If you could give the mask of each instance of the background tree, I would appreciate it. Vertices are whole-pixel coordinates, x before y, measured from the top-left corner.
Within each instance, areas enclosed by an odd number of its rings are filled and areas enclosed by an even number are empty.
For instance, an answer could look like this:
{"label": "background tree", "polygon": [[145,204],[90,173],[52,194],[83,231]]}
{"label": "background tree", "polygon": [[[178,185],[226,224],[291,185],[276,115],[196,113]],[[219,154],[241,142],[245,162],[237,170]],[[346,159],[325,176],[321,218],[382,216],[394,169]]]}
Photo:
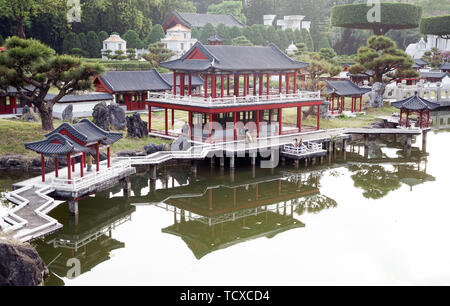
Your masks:
{"label": "background tree", "polygon": [[309,67],[303,68],[309,73],[309,79],[311,80],[311,84],[306,84],[307,89],[316,91],[321,90],[323,86],[320,83],[320,76],[327,75],[331,77],[335,76],[341,72],[341,67],[334,63],[326,60],[325,58],[322,58],[320,53],[312,52],[310,53],[304,54],[296,58],[300,61],[309,63]]}
{"label": "background tree", "polygon": [[136,59],[136,50],[132,48],[128,48],[127,51],[127,58],[130,60],[132,60]]}
{"label": "background tree", "polygon": [[152,3],[150,11],[149,17],[153,22],[155,24],[162,24],[169,15],[175,10],[179,12],[190,12],[195,13],[197,10],[193,2],[188,0],[150,0]]}
{"label": "background tree", "polygon": [[109,34],[105,31],[101,31],[98,33],[98,37],[100,44],[103,44],[103,41],[109,38]]}
{"label": "background tree", "polygon": [[381,22],[370,22],[367,17],[371,7],[365,3],[360,3],[334,6],[331,11],[331,22],[333,26],[356,29],[371,29],[375,35],[384,35],[389,31],[393,29],[409,29],[418,27],[423,11],[421,6],[405,3],[380,3],[381,9]]}
{"label": "background tree", "polygon": [[137,31],[132,30],[128,30],[123,36],[122,38],[127,42],[127,48],[137,49],[141,49],[143,47],[143,43],[136,32]]}
{"label": "background tree", "polygon": [[151,44],[148,48],[150,53],[148,54],[143,55],[142,58],[143,58],[149,62],[152,68],[154,68],[158,67],[161,63],[166,61],[170,59],[174,54],[171,50],[167,49],[164,43],[159,42]]}
{"label": "background tree", "polygon": [[[8,86],[16,87],[19,91],[19,97],[26,101],[30,101],[39,111],[42,121],[42,128],[45,130],[53,130],[53,105],[66,95],[78,90],[85,90],[91,88],[92,84],[92,77],[104,72],[103,67],[97,63],[84,63],[80,59],[65,55],[56,55],[54,50],[38,41],[31,39],[26,40],[16,37],[11,37],[6,40],[7,51],[0,53],[0,91],[5,92]],[[56,96],[50,100],[45,100],[48,93],[51,88],[56,88],[57,92]],[[29,86],[35,88],[30,91]]]}
{"label": "background tree", "polygon": [[298,57],[302,55],[307,52],[307,48],[305,43],[298,43],[294,46],[296,46],[297,50],[295,53],[295,56]]}
{"label": "background tree", "polygon": [[0,46],[3,46],[4,42],[5,42],[3,37],[4,36],[0,35]]}
{"label": "background tree", "polygon": [[432,68],[440,68],[441,64],[442,66],[443,59],[443,55],[438,48],[432,48],[431,51],[426,51],[423,57],[424,60],[427,61]]}
{"label": "background tree", "polygon": [[425,35],[436,35],[444,39],[450,39],[450,15],[445,15],[443,16],[423,18],[420,23],[420,32]]}
{"label": "background tree", "polygon": [[210,37],[216,34],[216,31],[214,27],[211,23],[207,23],[204,27],[200,29],[200,40],[203,44],[207,44]]}
{"label": "background tree", "polygon": [[66,35],[63,42],[63,52],[67,54],[70,54],[72,50],[73,49],[82,49],[81,43],[78,35],[72,32],[70,32],[66,34]]}
{"label": "background tree", "polygon": [[241,36],[234,38],[232,41],[233,46],[253,46],[253,44],[244,36]]}
{"label": "background tree", "polygon": [[207,12],[210,14],[223,14],[227,15],[228,14],[232,15],[243,24],[246,24],[246,17],[243,12],[243,5],[241,1],[235,1],[231,0],[229,1],[225,0],[218,4],[213,4],[209,6]]}
{"label": "background tree", "polygon": [[84,33],[79,33],[78,36],[81,46],[81,49],[85,51],[87,50],[87,43],[86,34]]}
{"label": "background tree", "polygon": [[89,31],[86,37],[87,45],[86,51],[88,52],[89,57],[94,58],[100,58],[101,56],[102,43],[100,42],[98,37],[96,33],[93,31]]}
{"label": "background tree", "polygon": [[373,77],[375,82],[386,83],[402,78],[413,77],[417,77],[418,74],[412,67],[414,63],[413,59],[402,50],[397,47],[394,41],[387,37],[379,36],[372,36],[368,41],[366,46],[361,47],[356,58],[357,64],[350,68],[350,72],[354,74],[365,74],[367,70],[373,71]]}
{"label": "background tree", "polygon": [[162,26],[160,24],[156,24],[152,27],[151,31],[149,35],[146,39],[145,43],[148,45],[161,41],[161,39],[165,37],[165,33]]}

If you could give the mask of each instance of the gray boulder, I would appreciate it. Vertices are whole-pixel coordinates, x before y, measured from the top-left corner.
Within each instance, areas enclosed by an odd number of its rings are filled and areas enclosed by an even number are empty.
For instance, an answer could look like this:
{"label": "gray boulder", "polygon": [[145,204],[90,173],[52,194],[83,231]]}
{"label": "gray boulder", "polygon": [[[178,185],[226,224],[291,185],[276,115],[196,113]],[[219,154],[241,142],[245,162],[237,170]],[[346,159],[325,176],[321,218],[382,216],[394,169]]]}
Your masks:
{"label": "gray boulder", "polygon": [[30,114],[30,107],[27,105],[26,104],[23,108],[22,113],[23,115],[28,114]]}
{"label": "gray boulder", "polygon": [[191,146],[186,137],[181,135],[172,143],[170,147],[170,151],[187,151]]}
{"label": "gray boulder", "polygon": [[65,121],[72,121],[73,119],[73,106],[74,105],[70,104],[63,110],[62,115],[62,119]]}
{"label": "gray boulder", "polygon": [[20,244],[18,245],[10,243],[5,240],[0,240],[0,258],[2,259],[0,262],[0,286],[40,286],[44,284],[44,278],[48,277],[48,270],[40,256],[34,248],[27,244]]}
{"label": "gray boulder", "polygon": [[162,151],[166,151],[166,145],[164,144],[157,145],[153,143],[150,143],[150,144],[144,147],[144,149],[147,155],[149,155],[158,152]]}
{"label": "gray boulder", "polygon": [[124,130],[127,126],[127,122],[125,112],[123,108],[122,108],[117,104],[112,104],[108,106],[109,120],[111,126],[116,130]]}
{"label": "gray boulder", "polygon": [[386,84],[378,82],[373,85],[372,90],[369,94],[370,100],[370,106],[373,108],[378,108],[383,107],[384,101],[383,97],[386,89]]}
{"label": "gray boulder", "polygon": [[94,107],[92,117],[93,115],[93,122],[99,127],[106,131],[110,131],[110,126],[109,113],[108,108],[105,102],[100,102],[102,103],[99,103]]}
{"label": "gray boulder", "polygon": [[137,138],[142,138],[148,136],[148,129],[147,122],[143,121],[141,118],[139,113],[134,113],[132,116],[126,117],[127,125],[128,136],[130,137]]}

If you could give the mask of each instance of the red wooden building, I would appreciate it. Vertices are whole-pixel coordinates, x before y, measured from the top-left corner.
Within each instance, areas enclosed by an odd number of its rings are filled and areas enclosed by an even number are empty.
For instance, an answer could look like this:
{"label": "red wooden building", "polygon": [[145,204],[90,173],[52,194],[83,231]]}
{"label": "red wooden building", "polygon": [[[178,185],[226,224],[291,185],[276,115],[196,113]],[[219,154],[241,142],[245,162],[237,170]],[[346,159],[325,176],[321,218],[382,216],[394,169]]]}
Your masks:
{"label": "red wooden building", "polygon": [[[348,79],[343,81],[326,81],[327,85],[327,101],[330,101],[330,110],[333,115],[336,111],[341,114],[345,109],[345,98],[352,98],[351,112],[362,112],[362,96],[367,93],[370,92],[370,88],[366,88],[360,87]],[[359,107],[357,106],[359,101]]]}
{"label": "red wooden building", "polygon": [[[420,97],[416,91],[415,95],[406,99],[392,103],[392,105],[400,110],[400,118],[399,125],[401,126],[410,127],[410,115],[416,113],[418,117],[417,122],[419,128],[428,128],[430,125],[430,111],[440,107],[440,104],[434,103]],[[406,121],[403,120],[403,116],[404,112],[406,115]]]}
{"label": "red wooden building", "polygon": [[[320,93],[302,92],[297,90],[297,80],[302,71],[309,64],[296,61],[287,56],[273,44],[266,47],[210,45],[206,46],[198,42],[180,59],[163,63],[161,66],[174,71],[174,84],[179,76],[187,76],[187,91],[184,83],[180,87],[174,86],[172,94],[152,94],[148,101],[150,106],[159,107],[165,109],[165,129],[164,134],[169,135],[169,127],[168,110],[172,110],[172,128],[174,120],[173,111],[183,111],[188,112],[188,118],[189,134],[198,137],[197,129],[201,129],[201,140],[218,141],[243,139],[245,135],[237,123],[254,123],[249,129],[256,137],[267,132],[271,135],[302,131],[302,107],[308,107],[313,106],[319,108],[323,101],[320,97]],[[287,108],[295,108],[297,112],[297,123],[290,131],[283,129],[283,119],[282,110]],[[203,92],[199,95],[193,95],[191,80],[193,76],[201,76],[204,81]],[[320,112],[317,112],[317,125],[313,129],[320,129]],[[152,131],[151,120],[149,120],[149,131]],[[278,84],[271,83],[274,76]],[[222,126],[222,135],[219,131],[218,125]],[[180,81],[184,82],[186,77],[181,77]],[[259,130],[265,126],[268,130]]]}
{"label": "red wooden building", "polygon": [[96,164],[96,171],[100,172],[100,150],[105,147],[107,151],[107,167],[111,168],[111,162],[110,145],[121,139],[123,135],[118,133],[104,131],[87,119],[83,119],[78,123],[74,124],[64,123],[54,130],[45,136],[46,138],[42,140],[25,144],[26,148],[35,152],[41,155],[42,181],[45,182],[45,157],[54,158],[55,170],[55,177],[59,177],[58,168],[58,159],[67,158],[68,169],[67,178],[69,185],[72,178],[72,173],[75,172],[75,158],[79,156],[80,164],[80,178],[84,177],[84,170],[87,166],[86,158],[88,153],[95,158]]}

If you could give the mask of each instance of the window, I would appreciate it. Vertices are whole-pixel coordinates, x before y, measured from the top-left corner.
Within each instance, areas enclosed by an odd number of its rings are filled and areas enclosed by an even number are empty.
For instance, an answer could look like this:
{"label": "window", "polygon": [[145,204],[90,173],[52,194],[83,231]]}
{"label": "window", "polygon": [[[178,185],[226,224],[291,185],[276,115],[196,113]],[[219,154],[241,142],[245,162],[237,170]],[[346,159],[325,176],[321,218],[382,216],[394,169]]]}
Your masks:
{"label": "window", "polygon": [[179,44],[181,45],[181,50],[184,50],[184,43]]}
{"label": "window", "polygon": [[119,43],[118,46],[118,50],[122,50],[122,44]]}

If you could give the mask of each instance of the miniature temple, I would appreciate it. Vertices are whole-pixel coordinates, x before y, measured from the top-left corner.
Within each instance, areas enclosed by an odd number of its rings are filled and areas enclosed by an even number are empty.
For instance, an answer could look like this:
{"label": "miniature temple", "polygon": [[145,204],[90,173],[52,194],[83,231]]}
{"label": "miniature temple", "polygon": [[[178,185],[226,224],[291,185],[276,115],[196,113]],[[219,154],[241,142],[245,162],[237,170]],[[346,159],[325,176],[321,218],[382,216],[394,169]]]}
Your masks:
{"label": "miniature temple", "polygon": [[[232,46],[217,45],[205,45],[198,43],[178,60],[162,63],[161,66],[173,71],[174,86],[172,94],[150,94],[148,101],[150,107],[157,107],[165,110],[165,131],[155,131],[169,136],[169,126],[168,111],[172,110],[172,131],[174,123],[174,111],[188,111],[189,133],[192,139],[203,141],[239,140],[243,138],[242,130],[238,128],[237,122],[251,123],[250,132],[258,138],[263,134],[278,135],[302,131],[302,107],[315,107],[319,108],[323,101],[320,97],[320,93],[302,92],[297,90],[297,80],[302,71],[309,64],[296,61],[287,56],[273,44],[266,47]],[[297,108],[297,126],[289,131],[283,129],[283,120],[282,111],[286,108]],[[192,93],[192,76],[201,76],[204,81],[203,93]],[[317,126],[313,129],[320,129],[320,110],[317,114]],[[222,133],[214,127],[218,125],[227,126]],[[271,83],[273,76],[278,82],[277,86],[272,88]],[[149,120],[149,131],[153,133],[151,120]],[[187,90],[185,90],[185,76],[187,76]],[[261,130],[265,122],[268,130]],[[183,83],[179,86],[175,83],[179,80]],[[201,132],[196,131],[200,127]]]}
{"label": "miniature temple", "polygon": [[107,132],[101,129],[87,119],[85,119],[75,124],[63,123],[53,131],[47,134],[43,140],[24,144],[26,148],[35,152],[41,155],[41,170],[42,182],[45,182],[45,157],[50,157],[54,159],[55,169],[55,177],[59,178],[58,167],[58,159],[67,158],[68,171],[67,176],[67,183],[71,185],[72,176],[72,172],[75,172],[75,158],[78,157],[80,161],[80,177],[84,178],[84,169],[87,168],[90,170],[88,163],[93,155],[95,156],[96,166],[96,172],[100,172],[100,149],[107,148],[107,167],[111,168],[111,160],[110,145],[121,139],[123,135],[121,133]]}
{"label": "miniature temple", "polygon": [[[330,110],[333,115],[336,110],[341,114],[345,109],[345,98],[352,98],[351,112],[362,112],[362,96],[370,91],[372,89],[360,87],[348,79],[344,81],[327,81],[327,101],[330,101]],[[359,99],[359,109],[357,104]],[[337,105],[337,110],[335,107]]]}
{"label": "miniature temple", "polygon": [[[428,128],[430,125],[430,111],[440,107],[440,104],[435,103],[424,99],[419,96],[416,91],[415,95],[406,99],[392,103],[392,107],[393,106],[400,109],[400,115],[399,126],[410,127],[410,113],[417,113],[419,117],[418,120],[418,127],[423,128]],[[407,114],[406,115],[406,119],[407,120],[403,121],[403,113]],[[423,118],[426,114],[426,119]]]}

